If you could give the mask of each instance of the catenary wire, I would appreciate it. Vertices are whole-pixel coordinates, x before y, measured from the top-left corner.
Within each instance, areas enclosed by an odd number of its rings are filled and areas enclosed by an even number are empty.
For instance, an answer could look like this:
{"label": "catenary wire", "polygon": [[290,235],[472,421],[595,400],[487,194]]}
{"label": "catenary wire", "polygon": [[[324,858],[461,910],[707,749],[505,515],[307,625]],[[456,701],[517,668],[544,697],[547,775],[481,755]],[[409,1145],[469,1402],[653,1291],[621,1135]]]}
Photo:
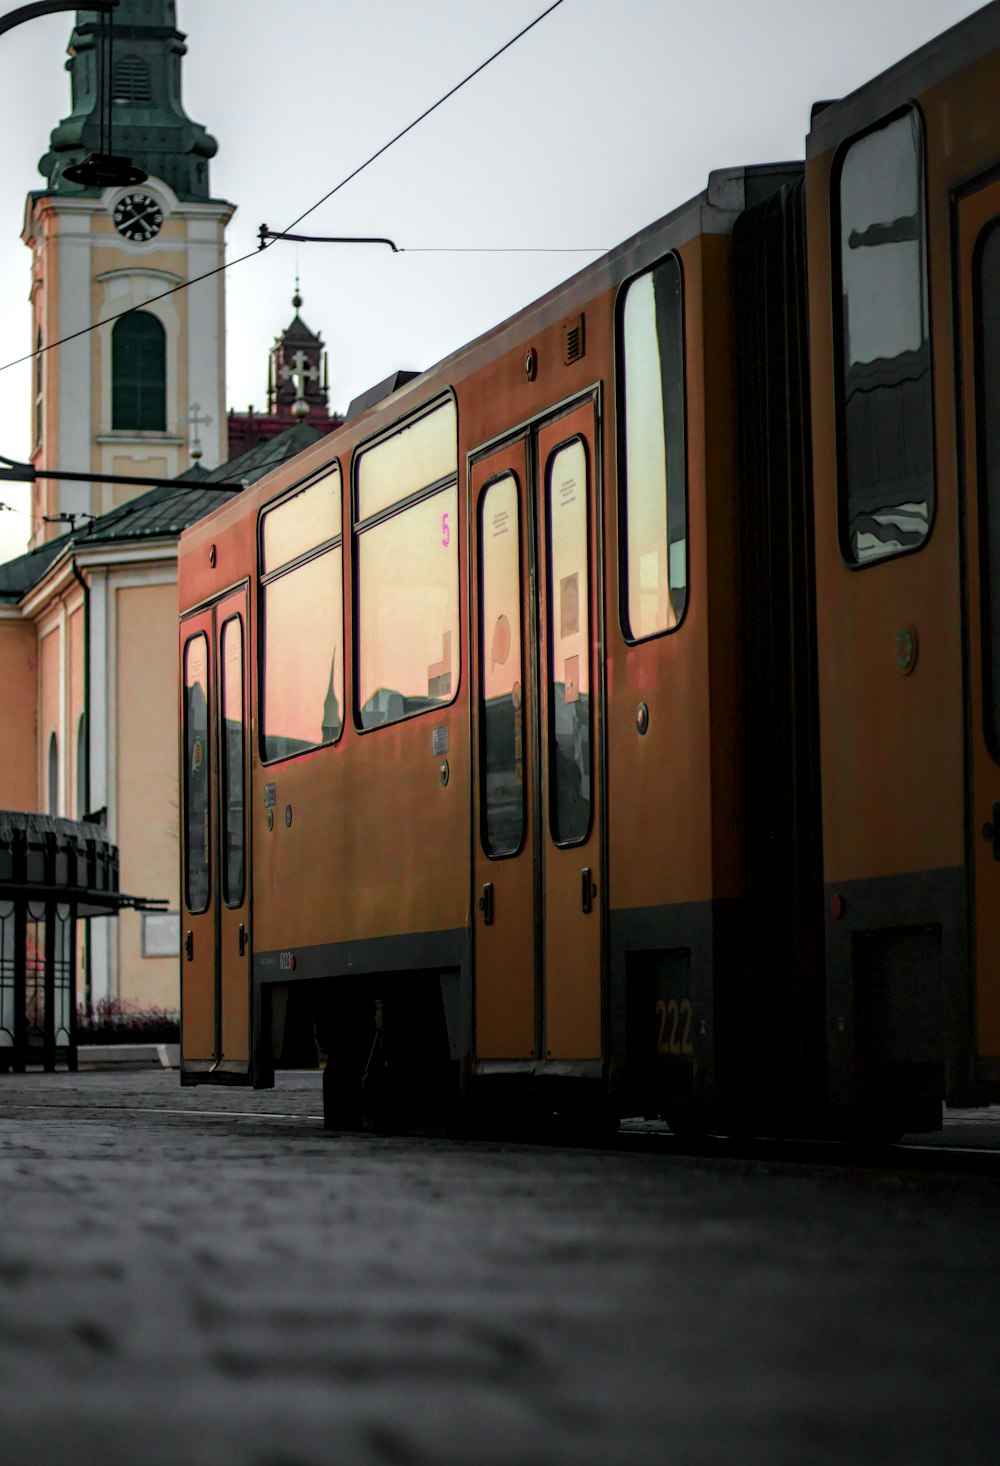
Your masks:
{"label": "catenary wire", "polygon": [[[289,224],[284,232],[291,230],[387,152],[393,146],[515,44],[562,4],[565,0],[555,0],[540,14],[417,117]],[[141,303],[104,317],[100,320],[58,339],[1,366],[0,373],[34,359],[117,320],[231,269],[260,254],[262,249],[256,249],[150,297]]]}

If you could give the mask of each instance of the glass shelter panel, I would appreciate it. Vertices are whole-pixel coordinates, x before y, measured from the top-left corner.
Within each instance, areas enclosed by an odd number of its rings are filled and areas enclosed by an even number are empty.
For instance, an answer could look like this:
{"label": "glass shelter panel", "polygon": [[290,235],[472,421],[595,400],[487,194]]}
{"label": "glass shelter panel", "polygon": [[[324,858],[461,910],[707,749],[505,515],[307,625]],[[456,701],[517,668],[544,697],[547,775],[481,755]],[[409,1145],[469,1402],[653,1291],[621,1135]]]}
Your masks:
{"label": "glass shelter panel", "polygon": [[244,774],[244,709],[243,632],[241,618],[233,617],[225,622],[221,633],[222,809],[224,847],[222,863],[223,897],[229,907],[236,907],[242,903],[244,889],[245,855]]}
{"label": "glass shelter panel", "polygon": [[980,245],[978,255],[977,304],[978,323],[977,358],[980,446],[979,461],[980,562],[984,725],[984,734],[991,756],[1000,763],[1000,219],[989,226]]}
{"label": "glass shelter panel", "polygon": [[14,1048],[16,1029],[15,942],[15,908],[13,900],[0,901],[0,1048]]}
{"label": "glass shelter panel", "polygon": [[73,1003],[75,994],[73,938],[73,923],[71,909],[67,903],[56,903],[54,908],[52,938],[54,947],[53,960],[53,1013],[54,1043],[60,1047],[68,1045],[72,1042],[73,1015]]}
{"label": "glass shelter panel", "polygon": [[550,816],[552,836],[557,844],[569,844],[586,839],[591,819],[591,750],[589,657],[588,470],[583,440],[577,439],[557,450],[550,458],[547,477],[547,515],[549,540],[548,597],[550,610],[549,665]]}
{"label": "glass shelter panel", "polygon": [[196,913],[207,909],[210,890],[210,761],[208,683],[208,643],[205,635],[199,632],[186,643],[184,655],[184,737],[185,759],[184,787],[186,840],[185,863],[185,894],[188,911]]}
{"label": "glass shelter panel", "polygon": [[520,848],[524,832],[525,804],[523,749],[521,594],[518,486],[510,472],[486,488],[480,503],[480,645],[481,727],[483,810],[482,832],[485,852],[492,857],[513,854]]}
{"label": "glass shelter panel", "polygon": [[927,285],[922,130],[918,114],[911,109],[849,145],[838,174],[839,220],[838,252],[841,329],[838,366],[841,437],[841,543],[847,561],[860,565],[920,547],[929,533],[934,503],[932,396]]}
{"label": "glass shelter panel", "polygon": [[451,485],[358,532],[359,661],[358,670],[361,727],[367,728],[397,720],[451,701],[457,689],[459,642],[457,524],[458,488]]}
{"label": "glass shelter panel", "polygon": [[27,914],[25,944],[25,1015],[29,1047],[42,1046],[45,1036],[46,994],[45,976],[46,958],[46,907],[44,902],[27,902]]}
{"label": "glass shelter panel", "polygon": [[680,264],[673,255],[628,285],[621,314],[622,372],[620,391],[624,420],[623,490],[624,494],[625,630],[634,640],[643,639],[675,628],[684,616],[687,596],[687,500],[684,414],[684,373],[682,283]]}

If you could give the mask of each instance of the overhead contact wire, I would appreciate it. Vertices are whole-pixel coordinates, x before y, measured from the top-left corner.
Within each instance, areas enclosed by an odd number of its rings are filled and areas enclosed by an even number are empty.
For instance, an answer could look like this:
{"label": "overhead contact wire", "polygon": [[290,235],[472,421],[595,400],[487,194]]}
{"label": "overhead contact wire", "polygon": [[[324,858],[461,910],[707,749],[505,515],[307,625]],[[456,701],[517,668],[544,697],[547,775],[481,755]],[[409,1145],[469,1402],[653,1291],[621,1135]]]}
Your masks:
{"label": "overhead contact wire", "polygon": [[[290,231],[388,151],[393,146],[526,35],[565,1],[554,0],[545,10],[392,138],[289,224],[283,233]],[[115,321],[231,269],[260,254],[262,249],[256,249],[150,297],[139,305],[131,306],[43,346],[0,367],[2,372],[29,361]]]}

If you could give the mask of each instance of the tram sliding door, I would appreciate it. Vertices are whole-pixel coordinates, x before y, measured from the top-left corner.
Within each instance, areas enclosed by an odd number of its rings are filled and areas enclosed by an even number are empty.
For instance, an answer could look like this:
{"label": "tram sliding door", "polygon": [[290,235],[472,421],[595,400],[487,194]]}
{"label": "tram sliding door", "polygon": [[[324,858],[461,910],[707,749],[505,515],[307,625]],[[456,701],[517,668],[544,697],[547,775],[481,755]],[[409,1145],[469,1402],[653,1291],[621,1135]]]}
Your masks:
{"label": "tram sliding door", "polygon": [[1000,183],[995,182],[963,197],[958,206],[961,318],[962,392],[958,421],[964,425],[966,581],[968,760],[968,850],[977,1037],[975,1063],[978,1087],[994,1097],[1000,1092]]}
{"label": "tram sliding door", "polygon": [[183,826],[182,880],[183,930],[181,966],[182,1022],[182,1076],[250,1082],[251,1023],[247,808],[249,753],[245,734],[248,684],[247,592],[244,586],[181,624],[182,716],[181,738]]}
{"label": "tram sliding door", "polygon": [[473,632],[478,786],[475,853],[476,947],[476,1052],[481,1065],[496,1060],[599,1061],[602,1054],[602,911],[604,906],[599,751],[598,571],[599,555],[595,402],[591,399],[472,462],[473,576],[476,594]]}

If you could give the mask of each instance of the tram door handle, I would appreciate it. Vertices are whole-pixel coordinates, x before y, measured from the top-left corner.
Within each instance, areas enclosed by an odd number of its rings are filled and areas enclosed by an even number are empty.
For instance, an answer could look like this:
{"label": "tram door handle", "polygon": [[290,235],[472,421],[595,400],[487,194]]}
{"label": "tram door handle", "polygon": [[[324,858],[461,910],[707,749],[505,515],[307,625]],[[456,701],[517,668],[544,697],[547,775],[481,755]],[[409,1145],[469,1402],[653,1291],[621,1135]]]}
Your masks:
{"label": "tram door handle", "polygon": [[184,947],[186,959],[192,962],[194,951],[193,930],[186,931]]}
{"label": "tram door handle", "polygon": [[488,882],[483,885],[483,891],[479,903],[480,910],[483,912],[484,924],[489,925],[493,924],[494,916],[494,883]]}
{"label": "tram door handle", "polygon": [[240,923],[238,929],[238,948],[239,956],[243,957],[246,951],[247,945],[247,930],[244,923]]}
{"label": "tram door handle", "polygon": [[1000,801],[993,803],[992,812],[993,836],[993,857],[995,861],[1000,861]]}
{"label": "tram door handle", "polygon": [[591,868],[584,868],[581,873],[581,886],[582,908],[583,914],[590,914],[593,908],[593,901],[597,893],[597,887],[593,880]]}

